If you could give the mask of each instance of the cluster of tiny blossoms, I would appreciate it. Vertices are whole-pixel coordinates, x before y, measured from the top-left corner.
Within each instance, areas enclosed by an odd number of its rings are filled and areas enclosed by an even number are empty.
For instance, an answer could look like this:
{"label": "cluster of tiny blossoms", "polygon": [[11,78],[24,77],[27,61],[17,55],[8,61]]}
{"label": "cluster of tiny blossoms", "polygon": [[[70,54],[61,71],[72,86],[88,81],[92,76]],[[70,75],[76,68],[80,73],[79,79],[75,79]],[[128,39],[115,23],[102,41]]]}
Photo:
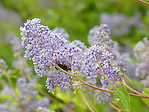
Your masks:
{"label": "cluster of tiny blossoms", "polygon": [[136,45],[134,49],[134,54],[136,58],[140,63],[137,64],[137,69],[136,67],[135,75],[141,79],[143,80],[140,82],[146,86],[149,86],[149,80],[148,82],[149,76],[149,41],[146,36],[143,40],[144,41],[139,41]]}
{"label": "cluster of tiny blossoms", "polygon": [[[54,70],[57,69],[53,66],[60,64],[58,65],[64,65],[68,67],[71,67],[74,63],[76,59],[82,52],[81,48],[77,47],[77,45],[73,43],[71,43],[60,35],[59,33],[55,33],[52,31],[46,26],[41,25],[40,23],[40,19],[36,19],[36,18],[32,20],[27,20],[23,27],[20,28],[22,37],[22,45],[25,49],[25,57],[33,60],[35,71],[39,76],[46,75],[50,76],[49,77],[47,80],[47,85],[50,91],[52,91],[54,88],[59,87],[64,88],[68,86],[70,87],[71,85],[71,80],[69,79],[72,77],[64,73],[59,70]],[[52,69],[57,72],[51,72]]]}
{"label": "cluster of tiny blossoms", "polygon": [[103,24],[107,24],[111,30],[112,34],[119,37],[123,36],[129,33],[130,30],[135,27],[135,28],[142,27],[143,25],[140,21],[141,15],[139,13],[135,13],[132,17],[127,17],[120,13],[115,13],[111,15],[110,15],[107,13],[102,13],[100,16],[100,22]]}
{"label": "cluster of tiny blossoms", "polygon": [[3,101],[5,102],[2,104],[0,104],[0,109],[1,109],[0,111],[3,112],[23,112],[24,110],[29,111],[33,111],[33,110],[38,108],[39,107],[47,107],[48,109],[49,105],[49,101],[48,98],[44,97],[43,98],[42,100],[37,99],[38,94],[38,90],[37,92],[33,87],[37,81],[38,80],[34,77],[32,80],[31,79],[29,83],[27,83],[26,78],[22,78],[22,77],[17,79],[17,86],[20,93],[19,94],[21,95],[16,94],[15,90],[12,88],[8,86],[6,86],[1,90],[0,94],[3,95],[11,95],[14,99],[18,100],[19,104],[20,105],[14,104],[16,105],[12,104],[12,101],[8,99],[2,98],[2,102]]}
{"label": "cluster of tiny blossoms", "polygon": [[0,74],[4,74],[3,73],[7,68],[9,66],[7,66],[5,61],[4,60],[0,58]]}
{"label": "cluster of tiny blossoms", "polygon": [[[112,54],[108,51],[106,49],[104,45],[102,44],[103,42],[110,46],[113,46],[113,42],[110,38],[110,31],[105,24],[101,25],[98,30],[97,33],[97,41],[94,45],[89,48],[86,47],[83,43],[78,40],[72,41],[74,42],[68,42],[70,41],[66,40],[64,35],[58,32],[52,30],[52,31],[46,26],[41,25],[40,23],[40,19],[34,18],[36,19],[29,20],[23,25],[25,26],[20,28],[21,32],[22,40],[22,45],[25,49],[25,57],[33,60],[35,71],[39,76],[43,75],[48,76],[46,83],[48,83],[46,85],[50,92],[54,89],[54,88],[59,87],[63,90],[64,89],[72,86],[73,80],[72,82],[73,77],[63,72],[56,67],[59,67],[67,72],[72,73],[76,71],[81,73],[84,75],[81,77],[85,77],[87,78],[87,82],[91,84],[95,84],[99,82],[100,81],[101,83],[100,87],[107,89],[110,85],[110,83],[104,78],[107,77],[113,84],[117,80],[121,81],[122,80],[117,67],[112,66],[111,59],[113,58]],[[96,81],[97,76],[98,78],[100,77],[99,81]]]}
{"label": "cluster of tiny blossoms", "polygon": [[[111,52],[112,57],[113,55],[112,64],[115,66],[120,66],[120,67],[125,65],[126,63],[126,59],[128,62],[129,56],[127,53],[121,53],[119,47],[118,43],[112,40],[110,36],[111,32],[107,25],[105,24],[101,24],[100,26],[96,26],[91,29],[90,30],[88,36],[88,41],[90,45],[93,45],[98,44],[103,45],[106,49],[107,51]],[[105,42],[104,43],[104,44],[101,43]]]}
{"label": "cluster of tiny blossoms", "polygon": [[[17,69],[21,69],[22,73],[24,73],[27,74],[32,72],[32,69],[28,66],[27,61],[27,59],[23,57],[22,58],[23,51],[24,53],[22,46],[20,44],[20,39],[13,34],[14,33],[8,33],[10,34],[6,34],[5,37],[8,42],[12,45],[13,55],[15,59],[12,64],[13,67]],[[20,74],[22,75],[24,74]]]}

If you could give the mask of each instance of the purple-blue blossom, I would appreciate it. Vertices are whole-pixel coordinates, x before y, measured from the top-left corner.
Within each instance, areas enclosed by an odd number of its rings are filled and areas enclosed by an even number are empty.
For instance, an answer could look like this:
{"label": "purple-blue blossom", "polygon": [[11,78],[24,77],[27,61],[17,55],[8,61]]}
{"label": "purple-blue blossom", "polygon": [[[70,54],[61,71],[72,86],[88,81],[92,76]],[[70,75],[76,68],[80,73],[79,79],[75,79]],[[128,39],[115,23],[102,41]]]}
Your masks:
{"label": "purple-blue blossom", "polygon": [[35,83],[36,85],[37,79],[35,77],[31,80],[30,81],[28,84],[25,78],[18,78],[17,82],[17,86],[20,91],[20,95],[19,100],[20,100],[22,104],[28,112],[29,111],[30,111],[39,107],[49,107],[49,99],[45,97],[43,97],[43,100],[39,100],[37,99],[38,91],[37,92],[34,88]]}
{"label": "purple-blue blossom", "polygon": [[59,33],[57,34],[62,35],[62,37],[66,39],[67,41],[69,39],[69,35],[65,30],[65,29],[57,27],[53,29],[52,32],[55,33]]}
{"label": "purple-blue blossom", "polygon": [[[102,73],[113,83],[117,80],[121,81],[122,80],[119,74],[120,71],[119,71],[117,67],[112,66],[111,60],[113,56],[108,51],[107,52],[103,46],[99,46],[98,44],[95,45],[90,47],[87,52],[84,53],[83,58],[82,64],[83,64],[81,68],[81,73],[86,75],[87,78],[91,80],[94,80],[94,82],[92,82],[92,84],[97,83],[95,80],[96,78],[100,76],[101,77],[100,80],[103,87],[109,87],[110,85],[106,79],[102,76]],[[101,66],[101,70],[100,68]]]}
{"label": "purple-blue blossom", "polygon": [[89,32],[88,38],[88,42],[91,44],[89,45],[100,44],[102,45],[103,41],[105,45],[106,44],[108,46],[112,46],[113,48],[114,43],[111,39],[110,35],[111,33],[111,32],[107,25],[105,24],[101,24],[100,26],[96,26],[92,28]]}
{"label": "purple-blue blossom", "polygon": [[[27,20],[23,27],[20,28],[22,37],[22,45],[25,49],[25,57],[33,60],[35,71],[39,76],[46,75],[47,75],[50,70],[52,70],[52,67],[59,64],[64,65],[69,67],[73,66],[74,63],[76,63],[76,59],[82,54],[82,49],[86,48],[81,43],[81,42],[77,44],[76,44],[73,42],[71,43],[60,35],[60,34],[52,32],[47,26],[44,26],[40,24],[40,19],[36,19],[36,18],[32,20]],[[48,75],[49,77],[46,82],[47,83],[47,87],[51,92],[51,87],[52,85],[52,89],[56,87],[61,87],[61,89],[66,88],[66,86],[70,87],[71,85],[70,80],[70,76],[58,70],[54,69],[55,72],[52,74]],[[65,83],[69,82],[68,83],[68,84]],[[56,72],[56,76],[55,74]]]}
{"label": "purple-blue blossom", "polygon": [[137,28],[143,25],[140,21],[140,19],[141,15],[139,13],[135,13],[132,17],[127,17],[124,15],[120,13],[115,13],[111,15],[107,13],[102,13],[100,17],[100,20],[101,24],[107,24],[111,30],[112,34],[116,36],[121,37],[129,33],[130,30],[135,27],[136,28]]}
{"label": "purple-blue blossom", "polygon": [[148,81],[149,69],[149,41],[147,37],[146,37],[142,39],[144,40],[143,41],[139,41],[136,45],[134,49],[134,54],[136,58],[136,59],[140,62],[136,64],[137,66],[135,71],[135,75],[141,79],[143,80],[140,82],[146,86],[147,86],[149,85]]}
{"label": "purple-blue blossom", "polygon": [[7,66],[5,61],[4,60],[0,58],[0,74],[4,74],[2,73],[5,72],[8,66]]}

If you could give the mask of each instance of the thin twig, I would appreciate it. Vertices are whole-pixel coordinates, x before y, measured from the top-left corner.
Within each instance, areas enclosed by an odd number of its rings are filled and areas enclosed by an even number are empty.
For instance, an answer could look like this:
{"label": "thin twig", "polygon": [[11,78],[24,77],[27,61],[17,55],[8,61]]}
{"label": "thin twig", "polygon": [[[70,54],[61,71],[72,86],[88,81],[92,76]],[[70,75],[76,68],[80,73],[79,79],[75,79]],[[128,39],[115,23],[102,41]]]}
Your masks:
{"label": "thin twig", "polygon": [[98,65],[100,69],[102,77],[103,75],[104,77],[111,85],[114,89],[117,89],[111,82],[104,74],[102,70],[101,66],[98,61]]}
{"label": "thin twig", "polygon": [[141,0],[136,0],[139,2],[148,6],[149,6],[149,3],[146,2]]}
{"label": "thin twig", "polygon": [[88,101],[87,100],[87,99],[81,91],[80,89],[79,91],[84,101],[90,110],[91,112],[95,112],[94,111],[91,106],[90,106]]}
{"label": "thin twig", "polygon": [[[54,98],[50,96],[45,92],[41,89],[40,88],[36,88],[41,94],[45,96],[50,100],[53,102],[58,103],[56,102],[61,102],[57,99],[59,98]],[[76,112],[76,109],[70,106],[69,103],[68,103],[64,101],[62,101],[62,103],[66,104],[68,108],[74,111],[75,112]]]}
{"label": "thin twig", "polygon": [[[104,91],[105,92],[114,93],[114,91],[112,90],[105,90],[97,87],[89,84],[81,79],[77,76],[76,77],[76,72],[73,73],[75,74],[72,74],[64,70],[58,66],[55,66],[63,72],[69,75],[74,77],[85,85],[97,90]],[[136,92],[134,93],[139,93],[137,94],[129,93],[129,95],[139,97],[145,98],[149,98],[149,96],[145,95],[144,95],[134,90],[132,90]],[[128,87],[130,88],[129,85]],[[131,89],[132,89],[132,88],[131,87]]]}
{"label": "thin twig", "polygon": [[149,96],[143,95],[134,94],[132,93],[128,93],[129,95],[138,97],[145,98],[149,98]]}
{"label": "thin twig", "polygon": [[135,90],[126,84],[125,83],[121,83],[124,85],[129,89],[134,92],[140,95],[141,95],[143,94]]}
{"label": "thin twig", "polygon": [[85,85],[86,85],[94,89],[95,89],[106,92],[113,93],[115,92],[111,90],[105,90],[97,87],[89,84],[81,79],[77,76],[75,75],[74,77]]}

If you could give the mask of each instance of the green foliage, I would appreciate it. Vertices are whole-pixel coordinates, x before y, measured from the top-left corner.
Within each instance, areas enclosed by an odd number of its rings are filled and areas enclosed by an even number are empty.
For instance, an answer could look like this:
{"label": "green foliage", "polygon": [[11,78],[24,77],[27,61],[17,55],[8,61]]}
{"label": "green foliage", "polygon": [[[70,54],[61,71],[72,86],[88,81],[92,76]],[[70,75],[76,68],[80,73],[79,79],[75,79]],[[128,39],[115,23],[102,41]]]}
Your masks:
{"label": "green foliage", "polygon": [[13,101],[15,101],[15,100],[12,95],[8,94],[0,94],[0,99],[5,99]]}
{"label": "green foliage", "polygon": [[50,110],[58,110],[63,107],[65,107],[65,105],[61,103],[52,103],[50,106]]}
{"label": "green foliage", "polygon": [[124,111],[129,112],[131,111],[130,96],[127,91],[125,87],[124,86],[120,86],[115,92],[115,94],[117,98],[119,101],[120,106],[121,106]]}
{"label": "green foliage", "polygon": [[79,93],[79,89],[76,89],[75,91],[75,95],[74,93],[75,97],[71,100],[73,100],[74,104],[78,107],[81,112],[85,112],[86,108],[86,103],[85,103],[83,98],[80,92]]}
{"label": "green foliage", "polygon": [[[149,99],[147,98],[142,98],[142,99],[147,106],[149,107]],[[149,96],[149,88],[145,88],[143,91],[144,94]]]}
{"label": "green foliage", "polygon": [[[134,96],[131,96],[130,98],[131,102],[131,106],[132,106],[134,112],[148,112],[148,107],[144,105],[146,104],[143,103],[143,101],[141,101],[141,98],[138,98]],[[142,109],[142,107],[143,107],[143,108]]]}

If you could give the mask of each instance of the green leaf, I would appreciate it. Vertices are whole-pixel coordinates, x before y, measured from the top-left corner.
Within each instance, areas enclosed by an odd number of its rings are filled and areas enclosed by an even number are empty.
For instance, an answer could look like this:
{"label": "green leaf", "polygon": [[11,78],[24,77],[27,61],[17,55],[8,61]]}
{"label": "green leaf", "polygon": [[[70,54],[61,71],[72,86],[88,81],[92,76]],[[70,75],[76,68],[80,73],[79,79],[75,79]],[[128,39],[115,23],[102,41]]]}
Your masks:
{"label": "green leaf", "polygon": [[75,92],[75,96],[72,100],[76,106],[77,108],[78,106],[78,108],[81,112],[85,112],[86,106],[86,104],[83,99],[79,91],[79,89],[76,89]]}
{"label": "green leaf", "polygon": [[18,88],[17,87],[14,89],[16,94],[19,96],[20,96],[20,92]]}
{"label": "green leaf", "polygon": [[0,95],[0,99],[6,99],[14,101],[13,95],[12,97],[10,94],[2,94],[4,95]]}
{"label": "green leaf", "polygon": [[122,108],[125,112],[130,112],[130,107],[131,109],[130,104],[130,96],[127,91],[125,87],[124,86],[120,86],[115,92],[116,97],[119,99],[119,103]]}
{"label": "green leaf", "polygon": [[98,112],[98,111],[94,106],[87,98],[84,93],[81,89],[79,89],[79,93],[80,93],[85,103],[90,110],[92,112],[96,112],[94,111]]}
{"label": "green leaf", "polygon": [[43,101],[43,97],[41,95],[37,95],[37,99],[41,101]]}
{"label": "green leaf", "polygon": [[[143,102],[149,107],[149,98],[142,98]],[[149,88],[145,88],[143,91],[143,93],[147,95],[148,97],[149,95]]]}
{"label": "green leaf", "polygon": [[82,109],[86,109],[86,102],[85,104],[84,100],[81,95],[79,91],[80,90],[77,90],[75,95],[76,99],[77,101],[78,99],[78,102]]}
{"label": "green leaf", "polygon": [[61,103],[51,103],[50,106],[50,110],[54,110],[61,109],[66,106],[67,105],[65,105]]}
{"label": "green leaf", "polygon": [[68,93],[58,92],[57,91],[56,96],[62,100],[67,101],[71,100],[70,99],[70,94]]}

